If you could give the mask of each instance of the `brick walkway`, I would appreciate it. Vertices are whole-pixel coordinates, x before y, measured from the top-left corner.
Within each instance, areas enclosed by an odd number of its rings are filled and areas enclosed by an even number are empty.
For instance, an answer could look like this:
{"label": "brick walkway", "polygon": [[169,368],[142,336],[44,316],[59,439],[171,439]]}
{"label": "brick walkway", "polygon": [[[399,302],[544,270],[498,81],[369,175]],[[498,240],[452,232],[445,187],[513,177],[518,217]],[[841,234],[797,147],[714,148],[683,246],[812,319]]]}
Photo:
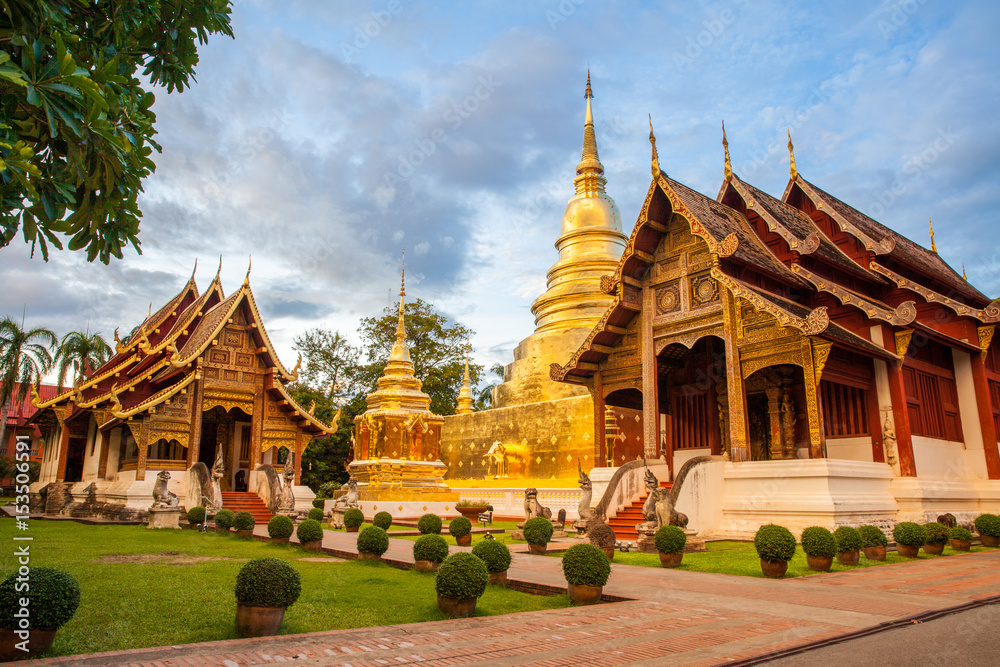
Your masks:
{"label": "brick walkway", "polygon": [[[223,665],[227,667],[293,661],[301,665],[345,665],[371,667],[417,663],[428,667],[443,665],[589,665],[668,664],[715,665],[839,635],[930,610],[946,608],[1000,593],[1000,550],[823,575],[773,580],[613,564],[605,594],[628,602],[490,617],[224,641],[55,658],[17,663],[26,665],[69,662],[75,665],[135,665],[167,667],[186,665]],[[516,557],[507,577],[529,588],[565,589],[559,560],[523,553],[524,547],[513,547]],[[327,532],[323,547],[335,556],[354,557],[354,534]],[[398,564],[411,562],[412,541],[393,539],[384,558]]]}

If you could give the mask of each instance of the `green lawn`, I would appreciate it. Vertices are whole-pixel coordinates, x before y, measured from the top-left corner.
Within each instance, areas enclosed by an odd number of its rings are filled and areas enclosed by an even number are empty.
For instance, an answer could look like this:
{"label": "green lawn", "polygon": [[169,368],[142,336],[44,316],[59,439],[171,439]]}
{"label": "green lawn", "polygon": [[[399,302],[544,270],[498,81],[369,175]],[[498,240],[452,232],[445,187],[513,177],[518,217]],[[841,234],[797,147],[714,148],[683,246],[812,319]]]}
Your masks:
{"label": "green lawn", "polygon": [[[281,634],[445,619],[437,608],[433,575],[400,570],[384,565],[334,559],[288,547],[211,533],[203,534],[193,531],[151,531],[142,526],[88,526],[66,521],[31,521],[31,565],[59,567],[76,577],[82,588],[82,603],[73,619],[60,630],[50,656],[236,638],[233,587],[238,570],[247,559],[274,555],[292,562],[302,575],[303,592],[298,602],[287,610]],[[570,606],[568,596],[535,596],[490,586],[477,605],[477,615],[483,616]],[[0,552],[0,579],[16,569],[12,548]],[[14,533],[14,519],[0,519],[0,535]],[[301,559],[319,557],[322,562],[308,562]]]}
{"label": "green lawn", "polygon": [[[679,570],[733,574],[747,576],[763,577],[758,556],[751,543],[728,543],[739,546],[713,550],[702,552],[685,553]],[[614,555],[614,563],[655,567],[661,567],[658,554],[636,553],[624,553],[616,551]],[[869,560],[862,555],[858,566],[842,566],[835,560],[830,572],[852,570],[865,567],[905,562],[912,560],[900,556],[893,552],[889,552],[885,562]],[[785,577],[821,574],[808,569],[805,555],[800,545],[789,565]],[[961,553],[946,547],[943,556],[927,556],[921,551],[918,559],[940,558]],[[972,552],[989,550],[983,547],[973,547]]]}

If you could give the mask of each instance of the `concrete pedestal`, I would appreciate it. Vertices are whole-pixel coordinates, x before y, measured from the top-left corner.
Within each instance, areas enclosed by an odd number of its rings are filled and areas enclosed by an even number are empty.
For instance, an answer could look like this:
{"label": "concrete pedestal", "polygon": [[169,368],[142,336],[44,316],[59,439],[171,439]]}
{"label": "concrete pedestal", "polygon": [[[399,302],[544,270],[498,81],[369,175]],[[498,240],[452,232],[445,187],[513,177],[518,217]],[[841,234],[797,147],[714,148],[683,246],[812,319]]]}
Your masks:
{"label": "concrete pedestal", "polygon": [[167,507],[161,508],[149,507],[149,519],[148,528],[165,528],[180,529],[179,521],[181,516],[184,512],[180,507]]}

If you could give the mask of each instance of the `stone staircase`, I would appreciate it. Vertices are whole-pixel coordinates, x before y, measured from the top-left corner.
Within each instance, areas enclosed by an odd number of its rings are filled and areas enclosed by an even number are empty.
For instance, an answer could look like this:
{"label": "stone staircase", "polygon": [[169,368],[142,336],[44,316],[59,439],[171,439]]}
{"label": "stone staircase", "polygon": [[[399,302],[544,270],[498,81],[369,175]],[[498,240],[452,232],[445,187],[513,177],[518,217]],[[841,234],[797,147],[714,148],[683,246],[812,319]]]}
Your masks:
{"label": "stone staircase", "polygon": [[224,509],[228,509],[236,513],[243,511],[249,511],[258,525],[266,525],[273,515],[263,501],[257,494],[248,492],[230,492],[222,491],[222,504]]}
{"label": "stone staircase", "polygon": [[[638,534],[635,528],[636,524],[643,523],[645,520],[642,514],[642,508],[649,494],[643,494],[640,498],[618,512],[616,516],[608,521],[608,523],[615,533],[617,540],[631,541],[634,542],[638,540]],[[661,481],[660,486],[669,490],[672,486],[672,482]]]}

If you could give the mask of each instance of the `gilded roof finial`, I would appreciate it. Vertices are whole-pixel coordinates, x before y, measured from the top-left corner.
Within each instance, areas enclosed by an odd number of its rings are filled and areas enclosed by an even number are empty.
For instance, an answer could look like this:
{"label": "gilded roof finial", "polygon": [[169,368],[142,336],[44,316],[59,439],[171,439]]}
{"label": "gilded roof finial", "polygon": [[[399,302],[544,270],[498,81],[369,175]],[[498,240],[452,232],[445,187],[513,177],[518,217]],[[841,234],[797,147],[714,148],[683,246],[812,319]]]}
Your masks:
{"label": "gilded roof finial", "polygon": [[929,226],[931,245],[931,251],[937,253],[937,250],[934,237],[934,233],[933,226],[931,218],[929,218]]}
{"label": "gilded roof finial", "polygon": [[724,173],[726,182],[731,181],[733,173],[730,159],[729,148],[725,128],[724,121],[722,121],[722,128],[723,138],[722,142],[724,147],[725,159]]}
{"label": "gilded roof finial", "polygon": [[198,259],[196,258],[194,265],[194,266],[189,282],[194,282],[195,277],[197,270],[198,263]]}
{"label": "gilded roof finial", "polygon": [[216,279],[218,279],[221,274],[221,270],[223,258],[223,257],[220,253],[220,258],[218,268],[217,267]]}
{"label": "gilded roof finial", "polygon": [[252,256],[248,255],[248,266],[244,281],[243,282],[244,286],[249,284],[249,277],[251,272],[252,260]]}
{"label": "gilded roof finial", "polygon": [[790,129],[787,130],[788,138],[788,147],[790,158],[790,177],[792,181],[796,180],[797,176],[797,170],[795,162],[794,154],[794,150],[792,140],[790,134]]}
{"label": "gilded roof finial", "polygon": [[964,263],[962,265],[962,275],[964,280],[968,281],[967,274],[966,276],[966,271]]}
{"label": "gilded roof finial", "polygon": [[656,141],[651,119],[651,114],[649,114],[649,123],[650,129],[649,140],[651,144],[652,152],[652,156],[651,169],[653,177],[658,178],[660,170],[658,162],[658,155],[656,145]]}

